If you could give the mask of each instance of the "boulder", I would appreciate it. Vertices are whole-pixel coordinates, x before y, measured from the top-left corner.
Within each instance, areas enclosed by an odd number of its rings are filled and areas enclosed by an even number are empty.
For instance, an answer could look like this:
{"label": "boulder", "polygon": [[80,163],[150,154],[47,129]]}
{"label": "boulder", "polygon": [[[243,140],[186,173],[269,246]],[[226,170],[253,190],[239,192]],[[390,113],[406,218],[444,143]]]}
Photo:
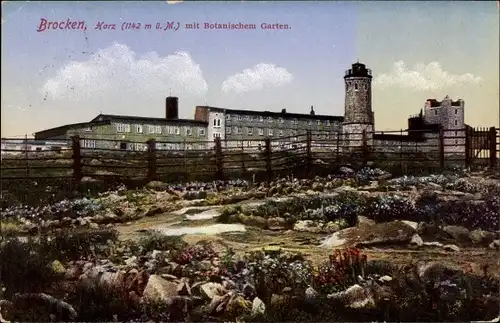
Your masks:
{"label": "boulder", "polygon": [[356,227],[352,227],[336,232],[324,240],[322,247],[330,248],[339,246],[348,247],[354,247],[375,245],[388,244],[408,244],[411,240],[415,232],[413,227],[400,221],[391,221],[393,222],[379,223],[370,226]]}
{"label": "boulder", "polygon": [[143,300],[154,303],[157,302],[165,302],[170,303],[173,297],[178,296],[178,283],[171,281],[166,280],[161,277],[157,275],[151,275],[144,290],[143,295]]}
{"label": "boulder", "polygon": [[469,238],[470,233],[468,229],[460,226],[449,225],[451,226],[444,226],[442,230],[446,233],[452,238],[460,242],[469,242],[470,240],[470,236]]}
{"label": "boulder", "polygon": [[475,244],[486,246],[492,243],[495,239],[495,235],[494,233],[479,229],[478,229],[471,231],[469,235],[470,240]]}

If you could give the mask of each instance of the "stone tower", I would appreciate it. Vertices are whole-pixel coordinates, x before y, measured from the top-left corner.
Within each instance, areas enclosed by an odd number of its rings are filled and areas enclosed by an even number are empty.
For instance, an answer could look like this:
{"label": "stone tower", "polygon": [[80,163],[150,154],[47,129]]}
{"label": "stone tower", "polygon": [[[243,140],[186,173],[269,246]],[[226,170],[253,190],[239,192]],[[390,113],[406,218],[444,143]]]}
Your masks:
{"label": "stone tower", "polygon": [[374,115],[372,109],[372,97],[371,90],[372,74],[370,69],[367,69],[365,65],[358,62],[352,65],[351,69],[347,70],[344,77],[345,83],[345,112],[343,125],[344,143],[344,148],[362,146],[363,142],[363,131],[366,130],[368,146],[372,144],[372,140],[374,128]]}

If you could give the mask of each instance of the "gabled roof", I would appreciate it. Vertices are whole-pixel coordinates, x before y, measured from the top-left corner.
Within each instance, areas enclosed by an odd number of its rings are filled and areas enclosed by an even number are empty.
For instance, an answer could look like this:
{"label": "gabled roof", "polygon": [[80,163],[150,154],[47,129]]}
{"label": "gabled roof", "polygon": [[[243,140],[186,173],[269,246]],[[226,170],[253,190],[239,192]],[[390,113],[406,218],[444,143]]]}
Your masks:
{"label": "gabled roof", "polygon": [[64,125],[44,130],[37,132],[35,132],[35,139],[42,138],[46,135],[50,134],[53,136],[54,134],[61,133],[61,134],[65,132],[66,130],[76,128],[83,128],[88,127],[94,125],[105,124],[109,124],[110,122],[106,120],[102,120],[104,121],[98,121],[94,122],[94,121],[78,123]]}

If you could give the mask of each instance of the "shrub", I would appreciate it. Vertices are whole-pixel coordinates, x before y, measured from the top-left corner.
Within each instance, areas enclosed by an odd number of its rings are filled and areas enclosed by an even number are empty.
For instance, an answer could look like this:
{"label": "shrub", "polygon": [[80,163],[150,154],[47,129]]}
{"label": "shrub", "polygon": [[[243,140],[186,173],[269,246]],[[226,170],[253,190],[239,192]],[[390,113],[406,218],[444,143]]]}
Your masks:
{"label": "shrub", "polygon": [[0,276],[2,280],[1,284],[6,288],[6,295],[12,296],[15,293],[31,293],[42,292],[52,284],[61,278],[49,265],[51,260],[48,254],[40,252],[39,244],[35,243],[30,238],[27,242],[23,242],[16,238],[13,238],[1,243],[0,248]]}

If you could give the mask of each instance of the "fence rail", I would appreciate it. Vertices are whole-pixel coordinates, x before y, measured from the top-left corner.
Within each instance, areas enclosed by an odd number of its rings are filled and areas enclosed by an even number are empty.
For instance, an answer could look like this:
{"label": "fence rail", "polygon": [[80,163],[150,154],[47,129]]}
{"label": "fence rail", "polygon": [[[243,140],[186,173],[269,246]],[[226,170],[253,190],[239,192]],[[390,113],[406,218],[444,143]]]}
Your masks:
{"label": "fence rail", "polygon": [[[264,180],[271,180],[277,176],[292,174],[299,176],[319,175],[341,165],[391,167],[405,171],[409,168],[443,169],[450,165],[460,164],[464,166],[487,165],[499,168],[500,152],[500,128],[468,128],[464,129],[441,129],[439,133],[428,135],[413,131],[407,134],[403,131],[367,132],[345,135],[341,133],[309,132],[290,137],[266,138],[255,140],[223,140],[217,137],[213,142],[173,143],[166,150],[163,141],[148,140],[141,149],[129,150],[122,147],[108,148],[104,145],[93,148],[83,147],[86,140],[97,141],[93,139],[74,137],[62,147],[51,149],[38,149],[31,151],[26,147],[20,150],[9,147],[9,139],[2,139],[1,179],[68,178],[79,184],[84,177],[120,179],[127,178],[173,181],[197,178],[221,180],[233,177],[253,177],[258,176]],[[109,144],[110,140],[100,140]],[[17,139],[16,144],[22,146]],[[130,145],[136,148],[140,145]]]}

